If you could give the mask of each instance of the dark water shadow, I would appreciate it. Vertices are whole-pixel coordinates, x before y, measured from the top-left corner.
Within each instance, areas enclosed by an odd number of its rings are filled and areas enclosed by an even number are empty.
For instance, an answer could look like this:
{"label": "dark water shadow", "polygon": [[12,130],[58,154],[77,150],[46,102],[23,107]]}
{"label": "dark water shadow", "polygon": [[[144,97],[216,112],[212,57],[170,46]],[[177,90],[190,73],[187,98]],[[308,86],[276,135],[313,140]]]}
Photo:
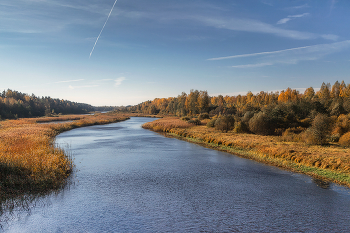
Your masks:
{"label": "dark water shadow", "polygon": [[313,178],[312,181],[314,183],[318,186],[324,189],[330,189],[331,184],[332,183],[324,180]]}

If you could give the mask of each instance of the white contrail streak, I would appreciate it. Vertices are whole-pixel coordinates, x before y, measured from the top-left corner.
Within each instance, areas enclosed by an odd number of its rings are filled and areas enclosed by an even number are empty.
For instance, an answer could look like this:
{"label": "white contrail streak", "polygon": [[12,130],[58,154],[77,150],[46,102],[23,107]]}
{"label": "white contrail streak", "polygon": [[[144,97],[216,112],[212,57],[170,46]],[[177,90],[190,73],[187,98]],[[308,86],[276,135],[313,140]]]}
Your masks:
{"label": "white contrail streak", "polygon": [[97,40],[96,40],[91,52],[89,58],[90,58],[98,41],[102,33],[102,32],[104,29],[111,14],[117,1],[118,0],[115,0],[115,1],[112,7],[106,20],[97,38]]}

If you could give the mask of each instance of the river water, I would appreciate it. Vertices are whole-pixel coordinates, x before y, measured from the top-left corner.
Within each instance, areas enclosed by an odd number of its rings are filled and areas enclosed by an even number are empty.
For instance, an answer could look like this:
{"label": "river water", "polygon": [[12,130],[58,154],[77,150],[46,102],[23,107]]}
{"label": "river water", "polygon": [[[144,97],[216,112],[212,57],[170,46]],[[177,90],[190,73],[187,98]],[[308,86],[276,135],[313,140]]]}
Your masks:
{"label": "river water", "polygon": [[350,228],[350,194],[348,189],[332,184],[321,187],[309,177],[281,170],[277,168],[202,147],[172,138],[167,138],[155,133],[141,128],[141,124],[155,119],[148,118],[132,118],[127,121],[113,124],[75,129],[61,134],[57,137],[56,142],[72,154],[76,168],[73,179],[74,184],[67,189],[58,194],[43,198],[28,211],[20,212],[2,228],[7,232],[348,232]]}

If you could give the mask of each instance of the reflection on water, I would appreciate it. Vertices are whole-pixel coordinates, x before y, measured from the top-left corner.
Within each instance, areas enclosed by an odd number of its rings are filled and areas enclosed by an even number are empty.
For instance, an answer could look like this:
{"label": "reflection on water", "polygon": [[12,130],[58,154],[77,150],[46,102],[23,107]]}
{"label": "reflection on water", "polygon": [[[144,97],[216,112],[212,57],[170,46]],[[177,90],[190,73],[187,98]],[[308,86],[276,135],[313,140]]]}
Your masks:
{"label": "reflection on water", "polygon": [[3,228],[3,226],[7,223],[12,220],[18,219],[18,218],[26,212],[29,216],[30,214],[32,209],[39,205],[42,206],[41,203],[45,203],[43,197],[47,196],[45,195],[38,194],[36,195],[24,195],[20,197],[4,200],[0,205],[0,227]]}
{"label": "reflection on water", "polygon": [[71,145],[66,150],[72,153],[77,170],[74,174],[75,184],[64,192],[37,199],[29,204],[29,210],[16,212],[18,220],[9,220],[4,228],[5,232],[347,232],[350,227],[350,197],[349,190],[333,184],[321,183],[306,176],[285,171],[269,166],[171,138],[162,137],[156,133],[141,129],[141,124],[155,119],[133,118],[127,121],[103,126],[94,126],[72,130],[58,136],[56,142],[62,145]]}
{"label": "reflection on water", "polygon": [[35,208],[44,208],[48,207],[51,203],[51,197],[56,197],[64,195],[64,192],[69,191],[71,185],[74,185],[74,181],[73,178],[74,174],[72,174],[63,185],[59,189],[55,190],[50,190],[46,192],[36,193],[29,193],[25,194],[15,197],[11,198],[7,198],[3,200],[0,200],[0,229],[3,229],[9,222],[17,220],[21,218],[30,216],[32,212]]}

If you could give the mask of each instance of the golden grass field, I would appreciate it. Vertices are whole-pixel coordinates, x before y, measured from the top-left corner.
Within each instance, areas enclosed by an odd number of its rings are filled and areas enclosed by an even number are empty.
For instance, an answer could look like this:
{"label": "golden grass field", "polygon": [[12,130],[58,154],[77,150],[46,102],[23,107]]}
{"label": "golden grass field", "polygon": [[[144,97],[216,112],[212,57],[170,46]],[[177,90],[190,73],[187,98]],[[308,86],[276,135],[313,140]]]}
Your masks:
{"label": "golden grass field", "polygon": [[[74,128],[98,124],[104,124],[121,121],[129,118],[124,115],[107,114],[85,115],[76,115],[56,117],[34,118],[0,121],[0,198],[3,200],[9,197],[13,197],[21,194],[41,192],[59,188],[63,186],[73,167],[72,159],[61,149],[54,146],[54,139],[57,134]],[[66,121],[73,120],[72,122],[68,122],[57,124],[53,124],[59,121]],[[41,124],[37,122],[54,122],[51,124]]]}
{"label": "golden grass field", "polygon": [[163,118],[143,125],[144,128],[159,132],[164,132],[171,135],[180,137],[188,141],[196,143],[216,149],[226,151],[247,158],[293,171],[307,174],[317,178],[320,178],[350,187],[350,149],[342,147],[336,144],[325,146],[311,146],[301,142],[284,142],[280,136],[263,136],[251,134],[239,134],[231,132],[223,133],[213,128],[209,128],[204,125],[195,126],[179,119],[171,116],[171,118]]}

